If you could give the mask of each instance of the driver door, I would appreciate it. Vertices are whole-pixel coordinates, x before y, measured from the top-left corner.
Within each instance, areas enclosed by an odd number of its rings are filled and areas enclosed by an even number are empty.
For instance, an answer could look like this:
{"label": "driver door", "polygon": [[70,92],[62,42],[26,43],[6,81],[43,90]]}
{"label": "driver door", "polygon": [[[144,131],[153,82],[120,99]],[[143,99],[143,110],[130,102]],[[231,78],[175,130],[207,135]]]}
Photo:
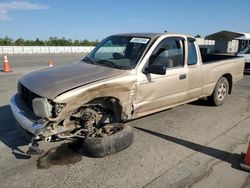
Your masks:
{"label": "driver door", "polygon": [[186,92],[188,83],[187,79],[188,75],[188,69],[185,65],[184,44],[184,38],[178,37],[169,37],[162,40],[156,48],[151,56],[147,66],[154,64],[162,65],[166,67],[166,74],[162,75],[152,74],[153,73],[148,74],[142,72],[138,73],[138,78],[136,86],[136,91],[134,103],[134,116],[138,117],[153,113],[162,110],[169,108],[185,101],[186,97]]}

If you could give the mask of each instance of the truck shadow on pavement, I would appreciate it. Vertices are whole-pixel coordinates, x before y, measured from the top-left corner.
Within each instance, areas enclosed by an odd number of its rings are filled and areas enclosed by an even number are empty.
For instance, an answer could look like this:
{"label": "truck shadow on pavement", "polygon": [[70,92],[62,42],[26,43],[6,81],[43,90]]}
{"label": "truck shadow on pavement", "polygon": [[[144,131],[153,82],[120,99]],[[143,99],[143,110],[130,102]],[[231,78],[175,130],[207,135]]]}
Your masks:
{"label": "truck shadow on pavement", "polygon": [[215,107],[215,106],[211,104],[211,102],[206,99],[201,99],[194,101],[190,103],[187,103],[191,105],[202,106],[206,106]]}
{"label": "truck shadow on pavement", "polygon": [[9,148],[10,148],[13,155],[18,159],[30,159],[31,157],[26,155],[19,147],[23,146],[28,145],[29,141],[23,136],[21,132],[17,129],[16,124],[9,105],[5,105],[0,107],[0,142],[1,142]]}
{"label": "truck shadow on pavement", "polygon": [[205,154],[212,157],[228,163],[232,165],[230,166],[235,169],[240,170],[240,163],[242,162],[243,156],[239,154],[232,153],[225,151],[205,146],[192,142],[178,138],[166,135],[149,130],[138,127],[133,127],[136,129],[158,137],[174,143],[185,147],[200,153]]}

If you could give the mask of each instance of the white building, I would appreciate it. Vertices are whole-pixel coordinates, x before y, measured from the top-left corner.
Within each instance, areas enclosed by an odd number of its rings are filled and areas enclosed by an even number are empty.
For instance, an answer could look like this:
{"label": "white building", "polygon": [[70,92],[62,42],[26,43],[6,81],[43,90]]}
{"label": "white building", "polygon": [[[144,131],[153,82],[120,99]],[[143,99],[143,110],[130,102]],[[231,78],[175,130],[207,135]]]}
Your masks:
{"label": "white building", "polygon": [[226,30],[215,33],[214,33],[205,37],[205,39],[209,40],[213,40],[215,41],[214,48],[214,52],[221,53],[234,53],[250,45],[250,33],[237,32],[225,31]]}

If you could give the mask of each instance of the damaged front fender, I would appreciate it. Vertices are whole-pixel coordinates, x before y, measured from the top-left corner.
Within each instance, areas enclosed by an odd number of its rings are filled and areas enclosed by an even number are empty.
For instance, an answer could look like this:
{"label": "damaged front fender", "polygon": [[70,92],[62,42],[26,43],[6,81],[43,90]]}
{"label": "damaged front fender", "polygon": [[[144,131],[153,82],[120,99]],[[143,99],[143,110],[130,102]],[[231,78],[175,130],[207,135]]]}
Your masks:
{"label": "damaged front fender", "polygon": [[59,115],[60,117],[64,117],[71,112],[77,109],[82,106],[87,104],[96,99],[101,98],[113,98],[118,100],[120,105],[122,108],[122,113],[127,115],[128,120],[132,117],[133,105],[133,100],[136,80],[136,76],[134,71],[130,71],[129,70],[130,74],[127,73],[121,76],[114,77],[105,81],[100,81],[65,92],[58,96],[53,101],[57,103],[65,103],[67,106],[63,109]]}

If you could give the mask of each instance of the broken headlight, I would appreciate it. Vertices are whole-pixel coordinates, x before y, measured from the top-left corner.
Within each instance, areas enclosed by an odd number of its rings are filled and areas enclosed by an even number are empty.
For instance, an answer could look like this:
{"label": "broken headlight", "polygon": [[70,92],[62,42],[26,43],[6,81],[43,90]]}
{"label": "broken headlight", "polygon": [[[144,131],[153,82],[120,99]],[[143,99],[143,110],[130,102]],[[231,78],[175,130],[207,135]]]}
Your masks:
{"label": "broken headlight", "polygon": [[35,114],[39,117],[43,117],[47,118],[51,116],[52,110],[52,106],[48,101],[46,98],[43,98],[37,97],[33,99],[32,104],[33,110]]}

